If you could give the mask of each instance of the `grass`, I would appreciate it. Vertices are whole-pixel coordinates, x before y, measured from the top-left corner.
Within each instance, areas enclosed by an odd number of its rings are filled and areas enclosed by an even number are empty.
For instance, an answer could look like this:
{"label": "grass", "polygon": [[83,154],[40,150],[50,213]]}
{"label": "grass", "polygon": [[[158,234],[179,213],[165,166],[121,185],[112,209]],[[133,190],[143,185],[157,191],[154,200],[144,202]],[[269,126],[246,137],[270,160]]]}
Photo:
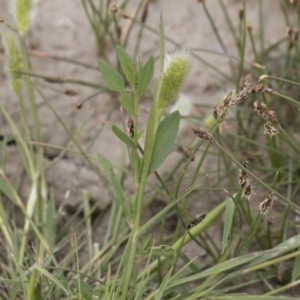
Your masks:
{"label": "grass", "polygon": [[[1,299],[135,299],[210,299],[273,300],[298,299],[300,279],[300,240],[299,227],[296,222],[300,209],[299,197],[300,139],[298,131],[300,106],[299,98],[300,62],[298,35],[300,12],[296,2],[279,1],[285,25],[289,27],[287,36],[279,36],[277,41],[270,43],[266,35],[263,14],[264,2],[257,0],[257,31],[247,21],[247,4],[244,0],[238,22],[232,18],[225,0],[218,1],[234,46],[230,46],[215,22],[214,13],[207,3],[195,3],[195,8],[202,9],[222,52],[202,49],[178,50],[171,54],[165,54],[165,41],[177,46],[177,42],[164,34],[163,11],[156,27],[152,28],[147,25],[148,4],[141,0],[132,16],[126,11],[131,1],[124,1],[118,6],[106,6],[106,1],[82,0],[82,5],[94,33],[100,56],[99,69],[103,83],[38,74],[30,69],[31,55],[38,55],[25,48],[30,24],[26,18],[7,25],[14,35],[3,37],[11,86],[18,102],[20,123],[10,114],[4,102],[0,102],[0,114],[11,130],[1,140],[0,197],[0,224],[1,250],[0,271]],[[57,84],[66,82],[92,89],[91,95],[76,104],[78,110],[95,97],[105,93],[118,98],[125,126],[114,124],[111,132],[126,148],[123,158],[112,163],[103,154],[91,155],[90,151],[96,139],[102,139],[103,126],[98,127],[87,146],[80,143],[80,139],[91,118],[89,114],[74,133],[46,96],[47,88],[58,93],[75,94],[76,90],[63,91]],[[218,72],[221,83],[236,88],[220,102],[208,107],[194,104],[206,113],[206,119],[176,111],[167,114],[168,108],[176,98],[188,71],[188,60],[201,62],[212,72],[218,71],[220,67],[200,56],[204,52],[227,58],[232,73]],[[88,166],[106,188],[112,201],[108,211],[99,211],[99,206],[89,191],[82,190],[82,200],[73,213],[65,216],[66,200],[72,189],[71,183],[63,201],[58,202],[48,184],[48,172],[55,164],[59,164],[66,153],[76,154],[80,159],[77,175],[83,166]],[[46,142],[41,129],[42,120],[37,103],[37,97],[43,101],[67,134],[69,141],[68,146],[52,145]],[[137,56],[146,31],[157,35],[160,45],[158,62],[151,57],[142,62]],[[99,70],[97,64],[91,65],[65,57],[45,54],[46,58],[82,66],[87,72]],[[17,150],[18,171],[13,178],[7,175],[11,162],[10,150],[12,146]],[[61,153],[47,165],[44,159],[44,147],[52,147]],[[180,133],[180,119],[190,124],[189,145]],[[143,99],[148,99],[149,116],[147,122],[141,122]],[[175,146],[182,149],[182,156],[176,161],[168,157]],[[113,44],[118,64],[111,64],[112,57],[106,48],[107,43]],[[147,212],[162,198],[164,205],[152,215]],[[31,0],[22,9],[29,10],[14,17],[31,16]],[[28,193],[25,198],[20,189],[24,179],[28,182]],[[161,172],[159,168],[167,158],[169,172]],[[125,180],[130,177],[134,185],[134,191],[128,190]],[[120,35],[123,19],[129,20],[129,27]],[[160,68],[160,77],[153,80],[154,68]],[[175,221],[171,234],[167,229],[171,218]],[[126,49],[133,42],[134,55],[130,55]],[[206,254],[199,262],[199,250]],[[30,103],[30,110],[26,109],[25,101]],[[113,111],[106,116],[108,123]],[[194,249],[197,255],[188,254]],[[103,236],[99,237],[99,227]]]}

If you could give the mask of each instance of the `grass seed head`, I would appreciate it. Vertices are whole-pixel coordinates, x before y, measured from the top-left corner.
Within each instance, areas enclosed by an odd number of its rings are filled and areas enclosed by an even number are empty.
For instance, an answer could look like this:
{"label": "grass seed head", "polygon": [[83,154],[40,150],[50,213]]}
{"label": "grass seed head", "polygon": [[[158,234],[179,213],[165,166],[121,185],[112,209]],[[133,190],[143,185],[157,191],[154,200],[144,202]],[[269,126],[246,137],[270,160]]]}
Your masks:
{"label": "grass seed head", "polygon": [[187,229],[189,229],[197,225],[205,219],[206,215],[207,214],[199,214],[201,215],[197,215],[187,226]]}
{"label": "grass seed head", "polygon": [[215,119],[218,119],[219,117],[219,121],[217,122],[221,123],[224,120],[225,116],[225,112],[230,105],[230,104],[232,97],[232,91],[231,91],[222,102],[217,104],[214,108],[213,111],[213,115]]}
{"label": "grass seed head", "polygon": [[23,63],[22,58],[14,37],[12,34],[8,34],[10,35],[5,36],[4,40],[5,52],[7,60],[7,64],[6,65],[10,81],[11,86],[14,92],[18,95],[20,95],[22,90],[22,74],[13,71],[21,71],[23,67]]}
{"label": "grass seed head", "polygon": [[134,136],[134,122],[130,116],[129,116],[127,121],[128,133],[131,138],[135,137]]}
{"label": "grass seed head", "polygon": [[187,159],[190,159],[190,157],[192,162],[195,161],[195,156],[194,154],[191,158],[192,153],[189,149],[185,148],[182,148],[184,154]]}
{"label": "grass seed head", "polygon": [[247,184],[243,191],[243,197],[249,201],[251,196],[255,194],[253,190],[253,187],[249,184]]}
{"label": "grass seed head", "polygon": [[276,119],[275,112],[269,109],[266,104],[257,100],[254,103],[254,111],[265,120],[271,124],[273,126],[277,126],[278,124],[277,117]]}
{"label": "grass seed head", "polygon": [[204,130],[200,128],[196,128],[194,127],[190,130],[192,130],[195,135],[196,135],[201,139],[209,141],[213,143],[214,141],[215,143],[215,140],[212,135],[207,132]]}
{"label": "grass seed head", "polygon": [[294,5],[296,7],[300,7],[300,0],[290,0],[290,3]]}
{"label": "grass seed head", "polygon": [[163,73],[161,79],[161,87],[158,102],[158,108],[159,114],[160,116],[163,112],[171,103],[178,94],[180,88],[183,83],[189,68],[188,58],[189,54],[189,50],[179,48],[173,52],[165,54],[164,63],[164,68]]}
{"label": "grass seed head", "polygon": [[274,126],[269,122],[268,121],[265,125],[264,123],[264,134],[267,134],[271,136],[271,137],[278,134],[278,131],[276,127]]}
{"label": "grass seed head", "polygon": [[248,174],[242,169],[240,169],[239,172],[239,184],[241,187],[245,187],[246,185],[246,183],[247,185],[249,181]]}
{"label": "grass seed head", "polygon": [[36,9],[36,5],[37,0],[14,0],[12,1],[11,2],[11,11],[17,25],[18,30],[21,35],[25,35],[28,31],[32,20],[35,14]]}
{"label": "grass seed head", "polygon": [[112,16],[114,16],[118,13],[119,9],[116,3],[117,2],[111,2],[109,5],[109,14]]}
{"label": "grass seed head", "polygon": [[76,104],[76,108],[79,110],[82,108],[83,104],[82,102],[77,102]]}
{"label": "grass seed head", "polygon": [[269,212],[269,211],[272,207],[273,203],[273,198],[274,194],[272,193],[270,193],[264,201],[259,204],[259,208],[260,214],[263,214],[264,215]]}

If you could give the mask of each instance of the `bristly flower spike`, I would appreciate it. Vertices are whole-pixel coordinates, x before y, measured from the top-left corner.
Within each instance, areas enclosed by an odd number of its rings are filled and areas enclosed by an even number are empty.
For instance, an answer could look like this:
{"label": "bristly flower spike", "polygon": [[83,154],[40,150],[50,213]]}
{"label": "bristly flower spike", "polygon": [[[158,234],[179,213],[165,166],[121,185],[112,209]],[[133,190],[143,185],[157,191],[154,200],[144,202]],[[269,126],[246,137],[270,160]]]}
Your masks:
{"label": "bristly flower spike", "polygon": [[5,36],[4,40],[5,54],[6,52],[7,62],[7,70],[9,77],[11,86],[14,92],[18,95],[20,95],[22,91],[22,74],[12,71],[18,71],[22,70],[23,66],[23,63],[20,50],[19,49],[13,35],[9,34],[10,35]]}
{"label": "bristly flower spike", "polygon": [[165,54],[164,61],[164,68],[161,80],[159,97],[157,102],[158,114],[160,117],[163,112],[171,103],[177,95],[182,84],[183,83],[189,68],[188,59],[189,54],[189,50],[185,49],[178,48],[173,52]]}
{"label": "bristly flower spike", "polygon": [[36,6],[37,0],[11,0],[11,5],[10,9],[13,16],[17,25],[18,30],[21,35],[25,35],[28,31],[36,10]]}

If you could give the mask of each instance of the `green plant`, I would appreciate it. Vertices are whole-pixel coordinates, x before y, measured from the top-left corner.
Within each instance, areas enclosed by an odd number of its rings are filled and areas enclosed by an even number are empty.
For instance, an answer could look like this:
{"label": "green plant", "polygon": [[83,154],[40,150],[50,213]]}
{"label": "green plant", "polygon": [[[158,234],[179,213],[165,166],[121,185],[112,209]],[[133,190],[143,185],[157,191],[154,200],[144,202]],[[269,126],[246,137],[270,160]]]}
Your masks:
{"label": "green plant", "polygon": [[[263,1],[258,1],[259,30],[258,35],[247,21],[247,4],[244,0],[237,28],[231,18],[225,1],[218,0],[236,48],[236,54],[231,56],[226,40],[219,31],[208,5],[203,0],[194,5],[203,9],[222,52],[214,52],[208,49],[177,50],[170,54],[165,52],[164,41],[175,42],[164,34],[162,16],[159,31],[145,24],[145,16],[140,23],[137,17],[142,10],[147,11],[147,4],[140,0],[133,17],[126,13],[128,1],[124,1],[119,7],[112,5],[105,10],[105,1],[96,2],[81,0],[94,33],[101,56],[99,65],[104,85],[90,82],[36,74],[31,71],[25,42],[30,22],[33,1],[15,1],[16,5],[25,4],[26,14],[17,13],[16,26],[10,26],[16,35],[5,37],[7,58],[11,84],[18,100],[21,125],[10,114],[4,104],[0,103],[1,114],[9,125],[11,134],[1,140],[0,198],[0,228],[4,246],[0,268],[1,298],[6,299],[175,299],[297,299],[288,296],[289,289],[299,288],[300,236],[292,216],[300,210],[298,201],[300,184],[298,179],[300,150],[298,129],[300,105],[298,99],[299,75],[299,45],[293,23],[299,27],[300,10],[289,11],[289,2],[279,1],[286,23],[290,27],[288,35],[268,45],[264,30]],[[101,154],[89,156],[89,147],[83,147],[78,140],[90,117],[74,133],[44,94],[44,88],[39,79],[45,79],[52,84],[66,82],[90,87],[97,90],[77,104],[78,109],[87,101],[104,92],[117,97],[123,113],[129,116],[124,130],[117,124],[111,125],[112,133],[126,146],[131,168],[125,169],[125,162],[111,162]],[[105,213],[98,210],[89,193],[82,190],[82,203],[66,221],[63,216],[64,203],[57,207],[53,193],[47,189],[47,170],[60,161],[67,151],[81,156],[80,168],[84,162],[108,186],[109,196],[113,199],[108,223],[101,244],[94,242],[94,229]],[[178,134],[181,117],[177,110],[167,115],[167,108],[176,97],[187,72],[191,58],[201,62],[213,72],[217,71],[222,83],[229,82],[236,87],[219,104],[209,107],[207,123],[198,117],[187,118],[191,125],[190,137],[195,139],[188,145]],[[66,147],[44,144],[34,90],[44,102],[71,139]],[[136,55],[145,30],[158,34],[160,42],[159,66],[161,71],[153,94],[147,90],[153,79],[155,59],[151,57],[144,63]],[[15,180],[8,177],[6,171],[10,158],[8,145],[12,140],[16,143],[20,160],[20,176]],[[202,58],[198,53],[204,51],[227,58],[233,74],[225,73],[212,63]],[[175,144],[185,152],[166,175],[158,169],[168,157]],[[55,147],[61,151],[60,155],[47,166],[43,161],[43,146]],[[151,106],[147,124],[144,128],[140,119],[141,101],[144,97],[150,99]],[[205,260],[200,263],[186,252],[186,247],[192,244],[206,252]],[[140,26],[132,58],[126,50],[133,26]],[[119,63],[112,67],[105,47],[108,39],[114,46]],[[163,198],[166,204],[151,217],[144,213],[158,198]],[[19,186],[24,177],[30,180],[30,193],[25,201],[20,195]],[[119,23],[122,17],[131,21],[127,34],[121,39]],[[200,216],[188,210],[197,201],[206,202]],[[177,219],[171,236],[166,233],[167,219],[175,215]],[[94,69],[96,67],[66,58],[52,56],[52,58]],[[24,103],[29,99],[34,127],[30,127]],[[131,177],[134,183],[134,193],[128,191],[124,182],[124,177]],[[249,287],[258,287],[261,296],[244,291]],[[280,267],[288,265],[289,278],[281,274]],[[254,62],[245,54],[249,43]],[[270,212],[280,220],[275,223],[267,216]],[[20,215],[24,218],[20,228],[16,220]],[[26,98],[22,92],[24,81],[27,89]],[[93,139],[97,139],[102,128],[95,132]],[[279,67],[272,68],[273,61],[278,61]],[[205,167],[206,160],[212,161],[209,168]],[[253,204],[253,199],[259,200],[259,206]],[[86,261],[80,254],[87,252]]]}

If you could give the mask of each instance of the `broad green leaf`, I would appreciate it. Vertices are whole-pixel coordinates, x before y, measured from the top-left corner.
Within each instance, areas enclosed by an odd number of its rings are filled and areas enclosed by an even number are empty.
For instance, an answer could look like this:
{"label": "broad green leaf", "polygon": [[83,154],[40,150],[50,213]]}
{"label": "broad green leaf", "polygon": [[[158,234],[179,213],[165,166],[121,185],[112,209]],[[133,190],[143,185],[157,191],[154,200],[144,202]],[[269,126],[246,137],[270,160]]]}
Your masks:
{"label": "broad green leaf", "polygon": [[300,276],[300,255],[295,258],[293,270],[292,275],[292,281],[293,281],[297,280]]}
{"label": "broad green leaf", "polygon": [[121,67],[124,73],[126,78],[130,84],[132,88],[135,88],[135,81],[136,77],[134,67],[132,61],[130,57],[127,53],[121,46],[117,45],[117,47],[116,48],[119,61],[120,61]]}
{"label": "broad green leaf", "polygon": [[138,146],[136,142],[116,126],[114,124],[112,127],[112,130],[117,137],[127,145],[130,149],[135,150],[136,150]]}
{"label": "broad green leaf", "polygon": [[123,94],[124,92],[124,87],[125,81],[121,74],[120,75],[117,71],[107,64],[101,61],[99,63],[100,70],[104,81],[106,85],[109,89],[121,93],[119,94]]}
{"label": "broad green leaf", "polygon": [[222,247],[222,254],[227,246],[228,241],[232,226],[233,222],[234,213],[235,209],[235,205],[233,200],[231,198],[227,198],[226,202],[225,217],[223,230]]}
{"label": "broad green leaf", "polygon": [[103,155],[99,154],[98,153],[97,158],[98,165],[101,170],[112,186],[115,193],[116,199],[121,207],[122,207],[123,212],[128,220],[130,220],[130,212],[127,206],[123,189],[119,181],[115,175],[113,168],[110,162]]}
{"label": "broad green leaf", "polygon": [[131,115],[135,115],[134,108],[134,100],[132,95],[125,92],[123,92],[121,98],[119,99],[120,103],[125,110]]}
{"label": "broad green leaf", "polygon": [[137,93],[139,99],[140,98],[149,85],[152,79],[154,72],[154,61],[152,55],[148,60],[144,67],[143,67],[138,79],[138,89]]}
{"label": "broad green leaf", "polygon": [[149,174],[153,173],[163,162],[169,154],[177,136],[178,128],[179,130],[180,115],[178,111],[175,111],[160,122],[156,134],[153,151],[151,162],[149,169]]}
{"label": "broad green leaf", "polygon": [[36,270],[44,275],[59,287],[67,294],[69,294],[69,292],[61,282],[54,276],[45,269],[41,267],[36,266],[35,268]]}

